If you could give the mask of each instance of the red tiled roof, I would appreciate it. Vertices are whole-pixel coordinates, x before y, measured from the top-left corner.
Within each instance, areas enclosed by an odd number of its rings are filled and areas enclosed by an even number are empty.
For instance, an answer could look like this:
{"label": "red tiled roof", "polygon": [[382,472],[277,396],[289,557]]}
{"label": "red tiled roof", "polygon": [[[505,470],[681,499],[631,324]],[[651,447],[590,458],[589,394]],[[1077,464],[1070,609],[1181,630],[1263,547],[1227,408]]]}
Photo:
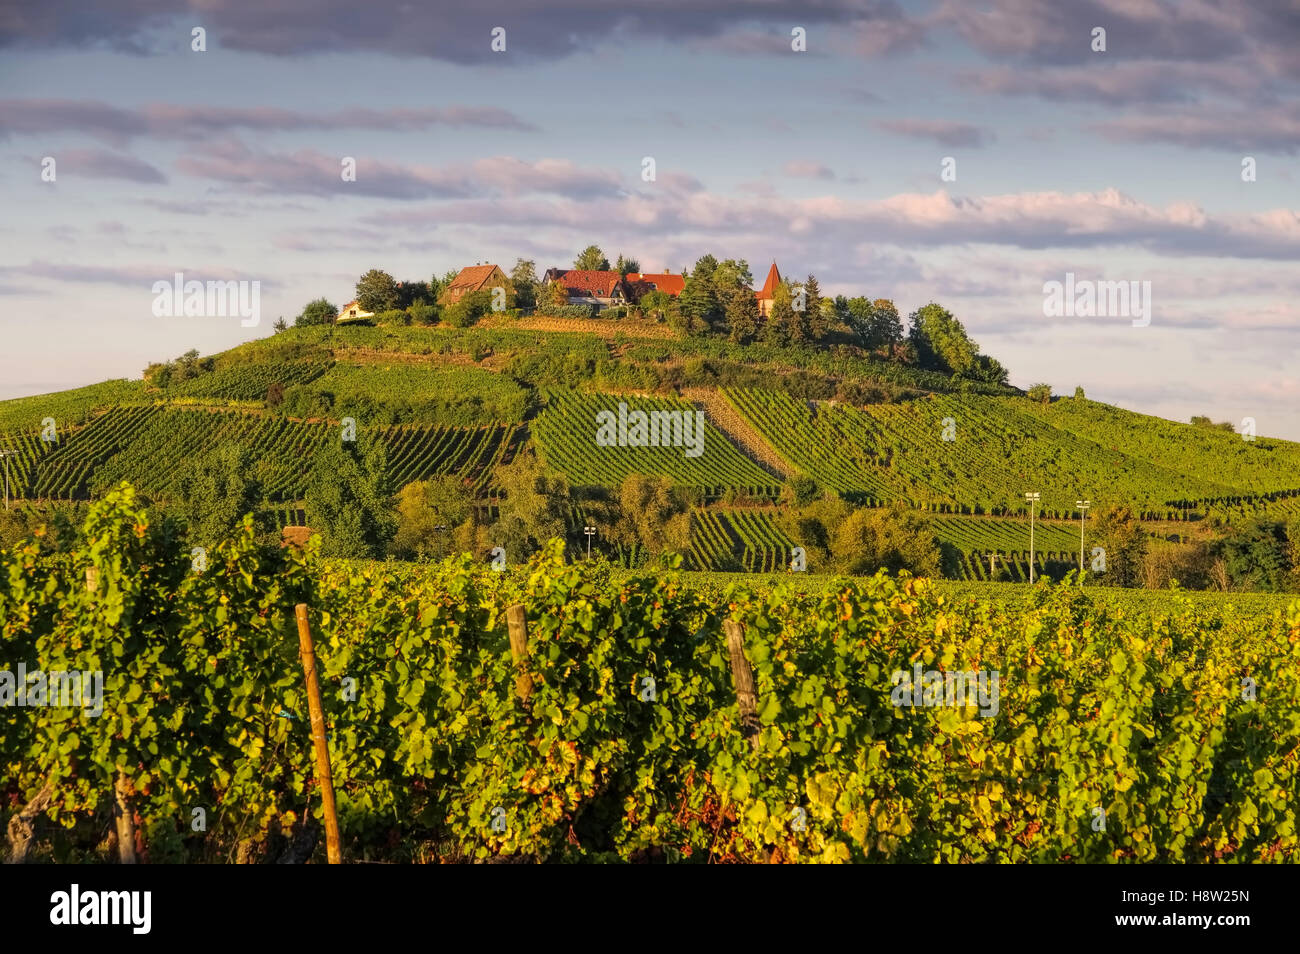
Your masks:
{"label": "red tiled roof", "polygon": [[771,266],[764,284],[762,288],[756,295],[757,299],[764,300],[772,298],[776,287],[782,280],[775,261]]}
{"label": "red tiled roof", "polygon": [[458,290],[473,291],[481,290],[497,269],[496,264],[489,264],[464,267],[447,288],[449,290],[454,289]]}
{"label": "red tiled roof", "polygon": [[681,294],[684,289],[685,278],[681,275],[670,273],[630,273],[627,277],[629,281],[649,284],[655,289],[675,297]]}
{"label": "red tiled roof", "polygon": [[565,286],[571,296],[577,296],[581,293],[589,297],[611,297],[621,281],[620,273],[616,271],[582,270],[570,270],[561,274],[558,279],[559,283]]}

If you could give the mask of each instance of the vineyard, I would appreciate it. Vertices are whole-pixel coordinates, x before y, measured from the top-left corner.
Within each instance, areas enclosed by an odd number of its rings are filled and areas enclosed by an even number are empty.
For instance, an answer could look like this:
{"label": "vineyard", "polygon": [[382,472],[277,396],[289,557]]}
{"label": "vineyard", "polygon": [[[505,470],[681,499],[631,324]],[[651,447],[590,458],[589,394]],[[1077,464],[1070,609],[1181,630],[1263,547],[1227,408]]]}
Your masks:
{"label": "vineyard", "polygon": [[[247,447],[255,457],[254,472],[270,502],[301,500],[314,458],[330,440],[339,440],[340,425],[324,422],[307,422],[253,411],[189,408],[153,404],[115,407],[48,445],[34,432],[20,432],[7,439],[20,453],[11,459],[10,481],[19,497],[66,500],[96,497],[125,479],[151,495],[166,499],[176,492],[176,482],[186,465],[211,447],[228,442]],[[520,427],[499,424],[467,427],[393,426],[357,429],[385,445],[390,478],[401,484],[440,475],[455,475],[485,493],[496,467],[509,460],[518,443]]]}
{"label": "vineyard", "polygon": [[[940,513],[1027,514],[1022,494],[1029,488],[1052,488],[1043,497],[1041,514],[1051,517],[1071,517],[1077,497],[1088,497],[1095,503],[1124,502],[1150,519],[1185,519],[1215,501],[1250,497],[1252,492],[1198,476],[1218,470],[1202,466],[1189,472],[1172,470],[1153,444],[1144,455],[1134,457],[1048,423],[1027,409],[1029,401],[995,397],[939,395],[914,400],[857,407],[833,403],[801,401],[779,392],[732,388],[723,391],[729,401],[790,465],[828,487],[869,503],[901,502]],[[1280,472],[1270,490],[1289,486]]]}
{"label": "vineyard", "polygon": [[797,544],[778,528],[769,513],[750,509],[714,510],[698,509],[692,513],[691,530],[691,563],[696,568],[706,570],[743,570],[756,573],[772,572],[784,569],[790,562],[792,548]]}
{"label": "vineyard", "polygon": [[687,457],[685,446],[601,446],[597,443],[598,413],[607,411],[617,415],[619,403],[626,402],[630,412],[675,412],[689,416],[693,428],[697,409],[691,403],[675,399],[585,394],[558,391],[551,394],[549,406],[533,421],[532,429],[538,448],[549,465],[566,474],[572,484],[580,486],[618,486],[632,473],[670,477],[684,485],[701,489],[707,495],[718,495],[735,488],[753,496],[777,497],[780,489],[760,466],[740,453],[707,420],[703,425],[701,454]]}
{"label": "vineyard", "polygon": [[170,389],[170,394],[182,397],[198,397],[229,400],[265,400],[270,388],[277,384],[285,388],[310,382],[325,374],[333,365],[332,358],[324,357],[313,360],[275,363],[240,364],[214,371],[184,382]]}
{"label": "vineyard", "polygon": [[[102,713],[24,705],[0,723],[1,824],[43,790],[52,792],[35,857],[66,862],[98,859],[116,788],[135,820],[143,861],[258,859],[321,822],[292,610],[303,601],[314,629],[345,860],[777,862],[1296,863],[1300,678],[1300,601],[1284,609],[1241,611],[1231,602],[1153,596],[1150,608],[1093,599],[1073,586],[1022,588],[1016,602],[951,597],[927,580],[896,577],[703,587],[674,570],[612,576],[598,564],[566,564],[558,544],[504,574],[460,556],[430,567],[322,563],[307,551],[258,547],[252,529],[212,549],[202,572],[124,487],[92,505],[78,549],[50,558],[35,540],[0,555],[0,646],[6,668],[103,671]],[[512,657],[504,610],[521,603],[526,629],[518,665]],[[753,699],[736,691],[738,666],[753,674]],[[953,690],[952,673],[966,673],[979,690]],[[206,832],[190,827],[194,808],[206,809]]]}
{"label": "vineyard", "polygon": [[529,408],[529,393],[509,377],[475,367],[371,364],[340,362],[305,390],[311,395],[328,395],[331,417],[351,416],[362,424],[435,423],[465,426],[499,422],[521,423]]}

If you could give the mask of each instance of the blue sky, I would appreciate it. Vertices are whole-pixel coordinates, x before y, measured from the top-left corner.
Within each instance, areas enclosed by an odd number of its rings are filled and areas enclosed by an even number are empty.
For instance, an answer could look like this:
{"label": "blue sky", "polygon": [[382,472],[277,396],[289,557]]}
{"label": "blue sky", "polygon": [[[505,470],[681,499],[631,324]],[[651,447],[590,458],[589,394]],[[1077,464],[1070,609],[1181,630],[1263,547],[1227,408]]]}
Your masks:
{"label": "blue sky", "polygon": [[[1169,418],[1256,419],[1260,433],[1300,439],[1300,202],[1300,12],[1288,1],[894,3],[870,1],[696,3],[486,0],[465,11],[391,2],[246,4],[103,0],[90,13],[58,0],[0,15],[0,286],[5,326],[0,398],[32,394],[138,372],[194,346],[208,353],[261,334],[320,294],[341,305],[361,272],[377,266],[407,280],[482,261],[566,266],[587,243],[636,257],[646,270],[687,267],[703,253],[746,258],[759,281],[773,258],[789,277],[816,273],[825,291],[893,298],[904,314],[933,299],[949,307],[1022,387],[1037,382]],[[198,280],[240,278],[262,282],[262,327],[242,328],[237,318],[155,318],[151,285],[180,271]],[[1151,281],[1154,308],[1149,328],[1121,318],[1045,318],[1042,285],[1069,272],[1086,279]],[[341,157],[357,158],[358,182],[341,181]],[[1106,28],[1107,52],[1091,51],[1093,26]],[[506,52],[490,50],[492,27],[506,28]],[[194,26],[207,30],[207,51],[190,50]],[[57,181],[41,182],[41,160],[56,159]],[[940,180],[942,158],[956,159],[957,181]],[[641,181],[642,157],[655,157],[657,180]],[[1242,182],[1242,157],[1256,159],[1257,181]],[[793,27],[806,30],[807,52],[790,50]]]}

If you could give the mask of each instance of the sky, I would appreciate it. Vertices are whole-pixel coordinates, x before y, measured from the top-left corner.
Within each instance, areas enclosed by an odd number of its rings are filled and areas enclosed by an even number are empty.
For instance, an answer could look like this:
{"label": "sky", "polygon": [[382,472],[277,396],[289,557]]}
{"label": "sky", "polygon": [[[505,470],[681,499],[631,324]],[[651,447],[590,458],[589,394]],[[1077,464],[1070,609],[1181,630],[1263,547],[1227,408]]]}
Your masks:
{"label": "sky", "polygon": [[[448,4],[201,0],[46,0],[5,5],[0,24],[0,399],[126,377],[195,347],[208,354],[260,336],[320,295],[341,306],[370,267],[410,281],[479,262],[568,267],[587,244],[638,259],[644,271],[688,269],[702,254],[746,259],[759,283],[773,260],[792,279],[815,273],[824,293],[893,298],[903,315],[933,300],[949,308],[1021,388],[1045,381],[1055,389],[1182,421],[1197,413],[1238,424],[1252,417],[1259,434],[1300,440],[1300,5],[1294,0],[1011,0],[896,3],[889,0],[635,0]],[[153,284],[185,279],[260,281],[261,324],[245,328],[239,317],[158,317]],[[1044,285],[1077,282],[1136,282],[1150,289],[1149,322],[1110,314],[1048,314]],[[355,160],[355,182],[341,175],[345,156]]]}

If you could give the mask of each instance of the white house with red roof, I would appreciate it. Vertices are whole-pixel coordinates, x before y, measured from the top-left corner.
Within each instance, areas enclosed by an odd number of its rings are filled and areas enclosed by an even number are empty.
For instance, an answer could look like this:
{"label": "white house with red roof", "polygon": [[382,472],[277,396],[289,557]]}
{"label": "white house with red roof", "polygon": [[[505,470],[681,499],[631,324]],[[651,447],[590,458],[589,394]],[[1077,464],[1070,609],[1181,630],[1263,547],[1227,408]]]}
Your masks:
{"label": "white house with red roof", "polygon": [[546,278],[547,284],[559,284],[565,288],[569,303],[573,305],[596,305],[604,307],[625,304],[627,300],[627,292],[623,278],[618,271],[547,269]]}

